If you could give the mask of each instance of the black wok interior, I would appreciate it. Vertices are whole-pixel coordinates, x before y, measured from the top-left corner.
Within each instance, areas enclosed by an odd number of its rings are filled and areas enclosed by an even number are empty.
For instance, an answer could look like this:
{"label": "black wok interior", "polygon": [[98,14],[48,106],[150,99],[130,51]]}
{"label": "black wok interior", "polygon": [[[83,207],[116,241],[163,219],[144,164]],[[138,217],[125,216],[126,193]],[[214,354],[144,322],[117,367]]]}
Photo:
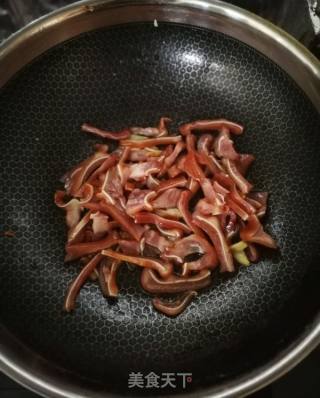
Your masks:
{"label": "black wok interior", "polygon": [[[320,149],[319,114],[289,76],[261,54],[234,39],[215,32],[178,25],[141,23],[90,32],[53,48],[26,67],[0,91],[0,164],[1,176],[0,219],[1,229],[16,231],[15,238],[0,237],[0,314],[2,324],[25,345],[50,362],[90,380],[96,380],[111,391],[126,390],[128,373],[132,371],[193,371],[193,389],[229,379],[262,364],[293,341],[316,315],[319,305],[316,287],[319,280],[318,253],[320,230],[319,201]],[[255,154],[257,159],[249,176],[257,188],[271,192],[266,228],[279,243],[280,249],[278,253],[265,252],[262,261],[248,268],[241,267],[234,276],[215,275],[213,286],[202,292],[180,317],[170,319],[154,311],[150,298],[139,286],[140,269],[132,272],[123,266],[119,275],[120,295],[118,300],[106,301],[95,282],[88,282],[82,290],[74,314],[65,314],[62,310],[63,298],[68,285],[80,270],[80,264],[63,264],[66,231],[63,212],[54,206],[53,195],[64,172],[91,153],[93,144],[100,141],[79,131],[80,124],[86,120],[98,126],[114,129],[135,125],[155,125],[163,115],[173,118],[172,132],[181,122],[203,118],[225,117],[245,125],[245,134],[237,139],[237,146],[241,151]]]}

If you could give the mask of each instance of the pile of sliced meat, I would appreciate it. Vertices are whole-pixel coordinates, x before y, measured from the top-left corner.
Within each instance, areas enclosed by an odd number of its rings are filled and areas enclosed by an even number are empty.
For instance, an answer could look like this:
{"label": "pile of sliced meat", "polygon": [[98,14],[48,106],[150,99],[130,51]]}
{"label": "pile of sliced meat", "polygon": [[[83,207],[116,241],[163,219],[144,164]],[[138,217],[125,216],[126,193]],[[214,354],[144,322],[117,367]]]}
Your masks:
{"label": "pile of sliced meat", "polygon": [[[158,127],[134,127],[117,132],[106,131],[87,124],[82,124],[82,130],[107,139],[105,145],[97,144],[94,153],[71,170],[63,177],[64,189],[55,193],[55,204],[65,210],[68,233],[65,262],[80,260],[84,268],[69,287],[64,306],[66,311],[74,310],[76,297],[84,283],[89,279],[97,279],[104,297],[114,297],[118,295],[117,273],[122,264],[127,263],[141,267],[141,284],[144,290],[154,296],[152,302],[157,310],[169,316],[175,316],[182,312],[199,291],[211,284],[213,270],[218,267],[221,272],[235,272],[235,263],[247,265],[259,259],[259,245],[275,249],[277,244],[264,230],[260,220],[265,215],[267,204],[267,193],[253,191],[253,185],[244,177],[255,157],[250,154],[241,154],[236,151],[232,137],[243,134],[243,126],[227,120],[201,120],[181,125],[178,133],[168,133],[169,118],[161,118]],[[119,145],[110,153],[107,143],[115,139]]]}

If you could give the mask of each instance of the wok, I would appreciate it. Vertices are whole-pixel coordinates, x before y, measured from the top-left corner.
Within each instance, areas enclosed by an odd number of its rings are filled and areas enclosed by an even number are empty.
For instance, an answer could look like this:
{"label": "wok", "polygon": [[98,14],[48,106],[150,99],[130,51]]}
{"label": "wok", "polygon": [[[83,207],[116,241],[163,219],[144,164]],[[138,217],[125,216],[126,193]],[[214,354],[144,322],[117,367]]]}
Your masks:
{"label": "wok", "polygon": [[[173,0],[110,1],[99,0],[77,3],[39,20],[16,34],[0,47],[1,229],[15,231],[15,238],[1,237],[0,284],[0,369],[15,380],[44,396],[57,397],[171,395],[223,397],[244,396],[281,376],[312,350],[320,340],[319,298],[318,292],[320,218],[319,214],[320,70],[317,60],[292,38],[272,25],[243,10],[219,1]],[[258,188],[272,193],[265,227],[278,242],[280,249],[275,253],[266,252],[259,263],[247,268],[243,267],[233,276],[214,275],[212,286],[201,293],[180,317],[170,319],[154,311],[150,299],[139,286],[139,270],[132,273],[124,266],[119,274],[120,298],[111,302],[103,298],[96,284],[88,282],[82,290],[74,314],[65,314],[62,310],[63,298],[67,287],[79,270],[79,264],[63,265],[63,250],[66,233],[62,213],[53,205],[53,194],[63,173],[90,153],[96,140],[78,131],[84,120],[114,130],[133,125],[154,125],[161,115],[174,119],[173,129],[183,122],[200,118],[224,117],[241,123],[247,128],[236,144],[242,152],[254,153],[257,159],[250,176]],[[148,390],[128,389],[129,372],[151,372],[191,372],[192,380],[186,387]]]}

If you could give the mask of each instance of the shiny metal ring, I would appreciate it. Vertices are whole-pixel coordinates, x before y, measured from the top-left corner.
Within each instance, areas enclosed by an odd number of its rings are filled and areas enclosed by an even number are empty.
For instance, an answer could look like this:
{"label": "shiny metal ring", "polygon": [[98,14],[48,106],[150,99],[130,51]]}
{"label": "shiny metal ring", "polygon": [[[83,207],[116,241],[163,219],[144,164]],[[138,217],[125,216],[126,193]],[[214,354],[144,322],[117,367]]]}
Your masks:
{"label": "shiny metal ring", "polygon": [[[0,46],[0,88],[25,65],[50,48],[81,33],[104,27],[133,22],[152,21],[181,23],[209,29],[224,33],[241,41],[252,47],[273,61],[281,68],[288,73],[320,113],[320,63],[306,48],[285,32],[259,17],[244,10],[217,0],[85,0],[61,9],[32,23],[12,36]],[[4,327],[0,327],[0,370],[19,383],[43,396],[59,398],[97,398],[114,396],[107,392],[99,392],[78,382],[69,375],[51,365],[31,352],[14,339]],[[264,365],[230,382],[193,393],[185,393],[182,397],[213,397],[218,398],[243,397],[270,383],[286,373],[311,352],[320,343],[320,313],[312,324],[307,325],[302,335],[290,346]]]}

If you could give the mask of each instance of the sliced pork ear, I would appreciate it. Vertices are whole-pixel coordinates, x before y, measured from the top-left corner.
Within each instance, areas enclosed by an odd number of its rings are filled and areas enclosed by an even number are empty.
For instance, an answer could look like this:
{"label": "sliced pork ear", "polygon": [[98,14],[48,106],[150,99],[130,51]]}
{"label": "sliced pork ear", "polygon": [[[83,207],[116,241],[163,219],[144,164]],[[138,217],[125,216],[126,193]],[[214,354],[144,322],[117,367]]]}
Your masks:
{"label": "sliced pork ear", "polygon": [[234,144],[230,137],[229,131],[226,129],[222,129],[215,141],[214,146],[214,150],[216,155],[220,158],[228,159],[233,160],[237,160],[239,157],[239,155],[234,148]]}
{"label": "sliced pork ear", "polygon": [[103,144],[98,143],[94,144],[94,146],[93,146],[96,151],[99,152],[103,153],[107,153],[109,149],[109,146],[107,144]]}
{"label": "sliced pork ear", "polygon": [[157,259],[137,256],[125,255],[126,254],[116,252],[112,250],[107,249],[102,251],[102,255],[121,261],[125,261],[139,266],[145,268],[151,269],[157,271],[161,276],[165,278],[172,274],[172,266],[170,263],[162,261]]}
{"label": "sliced pork ear", "polygon": [[119,290],[117,283],[117,274],[119,269],[121,265],[121,262],[116,260],[112,260],[104,258],[101,262],[99,268],[99,283],[102,293],[106,297],[117,297]]}
{"label": "sliced pork ear", "polygon": [[136,190],[136,184],[130,181],[127,181],[124,185],[124,190],[128,192],[132,192],[135,188]]}
{"label": "sliced pork ear", "polygon": [[191,193],[193,198],[197,192],[198,192],[200,188],[200,184],[195,180],[193,178],[189,178],[188,181],[187,188]]}
{"label": "sliced pork ear", "polygon": [[237,217],[236,213],[230,208],[229,209],[220,215],[220,223],[223,230],[227,239],[228,240],[229,240],[238,233],[239,229]]}
{"label": "sliced pork ear", "polygon": [[197,290],[202,289],[210,285],[211,281],[211,270],[203,270],[195,275],[184,277],[173,274],[170,275],[164,279],[158,276],[154,270],[149,268],[145,268],[142,272],[140,281],[142,286],[144,290],[150,293],[158,294],[169,293],[178,293],[187,291],[192,290]]}
{"label": "sliced pork ear", "polygon": [[167,180],[163,180],[155,187],[155,191],[158,193],[165,191],[171,188],[182,187],[186,187],[188,181],[185,176],[179,176],[181,177],[174,178]]}
{"label": "sliced pork ear", "polygon": [[68,231],[68,244],[78,243],[82,241],[84,237],[84,231],[91,219],[91,211],[88,211],[75,226]]}
{"label": "sliced pork ear", "polygon": [[140,251],[140,242],[138,242],[134,240],[130,240],[120,239],[118,242],[119,247],[122,252],[123,253],[136,256],[141,254]]}
{"label": "sliced pork ear", "polygon": [[87,183],[94,183],[98,180],[100,176],[107,172],[111,167],[115,166],[118,160],[118,155],[114,154],[111,154],[108,158],[104,160],[104,161],[90,176],[87,181],[89,182]]}
{"label": "sliced pork ear", "polygon": [[180,135],[169,136],[167,126],[171,119],[162,116],[157,127],[134,127],[118,132],[106,131],[85,123],[82,129],[100,137],[117,140],[120,144],[112,153],[108,153],[108,145],[96,145],[94,154],[76,166],[63,177],[65,191],[56,191],[55,203],[66,211],[66,221],[68,228],[65,262],[79,259],[86,265],[71,286],[66,298],[65,309],[71,311],[80,288],[90,275],[99,280],[103,295],[116,297],[119,290],[116,279],[118,268],[123,261],[142,267],[141,284],[146,291],[154,294],[185,293],[170,302],[160,297],[153,298],[153,306],[170,317],[181,313],[198,291],[211,283],[211,271],[220,264],[220,272],[234,272],[233,257],[240,265],[248,265],[259,258],[256,245],[260,244],[276,249],[276,243],[263,229],[259,220],[265,213],[267,205],[267,194],[263,192],[251,192],[252,186],[244,177],[255,157],[249,154],[237,154],[230,134],[241,134],[244,128],[240,125],[224,119],[200,120],[180,126]]}
{"label": "sliced pork ear", "polygon": [[65,262],[72,261],[87,255],[99,252],[104,249],[111,247],[117,244],[118,240],[118,236],[115,232],[111,232],[113,233],[109,234],[104,238],[100,240],[96,241],[85,242],[72,244],[66,244],[66,251]]}
{"label": "sliced pork ear", "polygon": [[167,117],[161,117],[158,125],[159,135],[159,137],[166,136],[168,136],[167,124],[171,123],[173,121],[169,118]]}
{"label": "sliced pork ear", "polygon": [[189,209],[189,204],[193,194],[190,190],[186,190],[182,192],[178,201],[177,206],[182,216],[184,221],[193,232],[201,237],[205,237],[201,229],[196,226],[193,222],[192,214],[191,213]]}
{"label": "sliced pork ear", "polygon": [[105,153],[97,152],[91,156],[87,159],[79,164],[79,165],[71,175],[70,177],[66,179],[65,186],[66,192],[74,197],[78,193],[80,189],[94,171],[101,166],[104,161],[109,158],[110,155]]}
{"label": "sliced pork ear", "polygon": [[198,140],[197,145],[198,154],[199,153],[203,153],[207,155],[210,153],[213,145],[214,140],[212,135],[210,134],[202,134]]}
{"label": "sliced pork ear", "polygon": [[133,149],[127,147],[125,147],[130,149],[129,161],[136,162],[140,162],[149,160],[153,158],[157,158],[161,156],[162,152],[162,151],[156,148]]}
{"label": "sliced pork ear", "polygon": [[81,206],[79,200],[75,199],[72,199],[65,203],[64,200],[66,193],[63,191],[57,191],[55,194],[55,200],[54,198],[55,203],[58,207],[63,208],[66,212],[66,223],[68,228],[71,229],[75,227],[79,222],[81,217]]}
{"label": "sliced pork ear", "polygon": [[181,229],[175,228],[165,228],[158,224],[156,224],[156,226],[158,230],[163,236],[172,241],[180,240],[179,239],[183,237],[183,232]]}
{"label": "sliced pork ear", "polygon": [[213,187],[217,194],[219,194],[223,197],[225,197],[229,192],[230,194],[230,191],[222,186],[222,185],[218,183],[220,182],[214,181],[213,183]]}
{"label": "sliced pork ear", "polygon": [[125,202],[123,188],[117,167],[114,166],[107,171],[106,175],[101,187],[101,192],[99,193],[99,197],[109,203],[116,206],[121,207],[124,205],[124,200]]}
{"label": "sliced pork ear", "polygon": [[236,185],[243,194],[248,194],[249,192],[252,188],[253,187],[251,183],[247,181],[239,171],[237,167],[236,163],[229,159],[222,159],[222,163],[224,166],[227,172],[233,180],[234,181]]}
{"label": "sliced pork ear", "polygon": [[182,170],[191,178],[199,182],[205,178],[205,175],[198,162],[196,156],[194,152],[190,151],[186,156],[184,162]]}
{"label": "sliced pork ear", "polygon": [[206,240],[203,240],[207,243],[206,245],[203,241],[202,243],[205,253],[199,259],[191,261],[185,261],[182,266],[182,276],[188,276],[191,272],[200,271],[206,269],[215,269],[218,265],[218,260],[216,252],[213,246],[209,244]]}
{"label": "sliced pork ear", "polygon": [[197,292],[195,291],[189,291],[184,293],[173,301],[169,301],[159,297],[153,298],[152,303],[155,309],[164,314],[171,317],[174,317],[180,314],[185,310],[192,300],[193,298],[197,296]]}
{"label": "sliced pork ear", "polygon": [[126,211],[129,216],[133,216],[137,213],[144,210],[148,211],[152,211],[153,210],[153,206],[150,202],[154,198],[156,197],[156,193],[154,191],[146,189],[144,190],[139,189],[135,189],[129,194],[128,199],[126,205]]}
{"label": "sliced pork ear", "polygon": [[236,159],[236,164],[237,168],[242,175],[246,175],[247,172],[253,162],[254,162],[255,158],[253,155],[249,154],[240,154],[237,160]]}
{"label": "sliced pork ear", "polygon": [[256,243],[260,245],[275,249],[277,248],[277,245],[273,238],[263,230],[263,228],[257,216],[255,215],[250,215],[247,221],[246,225],[240,228],[240,236],[243,241],[248,242]]}
{"label": "sliced pork ear", "polygon": [[77,199],[78,197],[81,205],[89,202],[93,199],[94,193],[94,188],[91,184],[87,183],[85,183],[77,193]]}
{"label": "sliced pork ear", "polygon": [[103,256],[99,253],[92,258],[83,268],[82,270],[69,287],[65,300],[64,305],[64,310],[70,313],[73,309],[74,311],[76,299],[79,293],[81,288],[86,281],[87,280],[103,258]]}
{"label": "sliced pork ear", "polygon": [[166,137],[160,137],[141,140],[134,140],[126,139],[128,140],[123,140],[120,142],[122,146],[127,146],[135,148],[142,148],[151,147],[159,145],[166,145],[175,144],[182,140],[182,136],[170,136]]}
{"label": "sliced pork ear", "polygon": [[198,226],[206,232],[209,237],[214,245],[220,262],[220,268],[221,272],[234,272],[234,267],[233,258],[225,237],[223,232],[218,218],[214,216],[210,217],[204,217],[199,215],[195,215],[194,221]]}
{"label": "sliced pork ear", "polygon": [[145,243],[146,244],[155,248],[161,253],[163,253],[168,246],[169,248],[172,244],[172,242],[171,242],[163,236],[157,231],[150,229],[144,233]]}
{"label": "sliced pork ear", "polygon": [[176,164],[172,165],[167,171],[167,172],[170,178],[174,178],[182,174],[184,172],[181,169],[180,170]]}
{"label": "sliced pork ear", "polygon": [[131,127],[130,129],[131,133],[135,135],[139,135],[147,137],[161,137],[168,136],[168,133],[166,125],[167,124],[171,122],[171,119],[170,119],[166,117],[161,117],[159,123],[158,127]]}
{"label": "sliced pork ear", "polygon": [[168,170],[176,161],[176,160],[181,152],[184,150],[185,146],[184,142],[183,141],[179,141],[175,146],[173,151],[167,156],[164,159],[163,164],[161,170],[159,174],[161,176],[163,176]]}
{"label": "sliced pork ear", "polygon": [[157,215],[153,213],[143,212],[135,214],[135,223],[140,224],[153,224],[162,228],[171,229],[177,229],[181,230],[186,233],[190,233],[191,231],[189,227],[181,222],[173,220],[166,219]]}
{"label": "sliced pork ear", "polygon": [[156,188],[160,185],[160,181],[155,177],[151,174],[149,174],[146,181],[146,186],[147,184],[148,189],[152,190],[156,190]]}
{"label": "sliced pork ear", "polygon": [[171,145],[168,145],[163,149],[161,157],[162,160],[166,159],[167,157],[171,155],[173,151],[174,145],[170,144]]}
{"label": "sliced pork ear", "polygon": [[96,211],[100,211],[108,215],[118,222],[119,225],[135,239],[139,241],[142,236],[144,232],[144,229],[135,224],[129,216],[125,213],[114,206],[106,203],[98,202],[100,203],[90,203],[83,205],[88,209]]}
{"label": "sliced pork ear", "polygon": [[198,163],[202,165],[207,167],[214,177],[217,173],[225,171],[224,170],[222,166],[219,162],[218,160],[213,153],[207,154],[205,152],[201,152],[196,154],[197,159]]}
{"label": "sliced pork ear", "polygon": [[267,192],[251,192],[248,194],[248,198],[247,200],[257,209],[256,212],[257,216],[260,218],[264,216],[266,212],[267,208],[268,194]]}
{"label": "sliced pork ear", "polygon": [[219,202],[217,196],[210,179],[206,178],[204,178],[200,181],[200,185],[204,195],[207,201],[213,204],[218,204]]}
{"label": "sliced pork ear", "polygon": [[125,139],[129,137],[131,133],[129,129],[125,129],[121,131],[117,132],[114,132],[108,131],[95,127],[88,123],[84,123],[83,125],[82,123],[81,129],[82,131],[90,133],[100,137],[115,140],[121,140]]}
{"label": "sliced pork ear", "polygon": [[256,212],[256,208],[247,201],[245,197],[241,196],[235,187],[233,187],[229,195],[228,195],[230,198],[232,200],[240,206],[244,211],[250,215],[250,214],[254,214]]}
{"label": "sliced pork ear", "polygon": [[183,172],[185,172],[184,168],[185,166],[186,156],[187,155],[184,154],[180,155],[177,159],[176,164],[178,169],[179,169]]}
{"label": "sliced pork ear", "polygon": [[89,184],[85,184],[81,190],[80,195],[83,197],[79,200],[74,198],[68,200],[66,192],[62,191],[56,191],[54,198],[54,201],[57,206],[64,209],[66,213],[66,223],[69,229],[74,229],[79,222],[81,218],[81,210],[83,205],[87,203],[91,200],[94,193],[93,187]]}
{"label": "sliced pork ear", "polygon": [[148,137],[155,137],[159,136],[159,130],[158,128],[150,127],[131,127],[130,130],[132,134],[136,135],[140,135]]}
{"label": "sliced pork ear", "polygon": [[150,160],[146,162],[145,162],[130,164],[132,165],[127,166],[128,170],[127,178],[139,181],[143,180],[150,175],[159,173],[159,172],[161,168],[161,162],[158,160]]}
{"label": "sliced pork ear", "polygon": [[[167,259],[176,261],[178,263],[183,264],[183,275],[187,275],[191,271],[199,271],[203,269],[214,269],[218,265],[217,256],[214,247],[205,239],[197,235],[193,234],[178,241],[171,247],[167,247],[162,257]],[[192,254],[198,254],[203,256],[197,260],[185,262],[185,257]]]}
{"label": "sliced pork ear", "polygon": [[227,174],[226,174],[224,170],[219,172],[214,176],[215,181],[217,181],[222,187],[230,192],[236,188],[235,184],[231,177]]}
{"label": "sliced pork ear", "polygon": [[193,234],[180,240],[170,247],[166,249],[162,256],[162,257],[182,264],[185,257],[191,254],[204,254],[208,247],[207,245],[211,246],[205,239],[201,238],[194,234]]}
{"label": "sliced pork ear", "polygon": [[117,175],[119,178],[121,185],[123,186],[126,184],[128,177],[129,170],[126,164],[126,162],[130,156],[131,150],[132,149],[128,147],[122,148],[121,147],[117,149],[119,152],[119,159],[118,163],[116,167]]}
{"label": "sliced pork ear", "polygon": [[176,207],[181,194],[181,189],[175,188],[169,188],[163,192],[158,196],[156,198],[152,200],[151,204],[153,209],[159,209],[174,208]]}
{"label": "sliced pork ear", "polygon": [[214,203],[214,204],[210,202],[205,198],[198,200],[194,210],[194,214],[198,214],[200,215],[207,216],[223,214],[226,210],[226,206],[223,204]]}
{"label": "sliced pork ear", "polygon": [[99,212],[91,212],[90,217],[92,221],[92,229],[94,240],[102,238],[110,229],[110,226],[109,217],[101,212],[97,211]]}
{"label": "sliced pork ear", "polygon": [[226,199],[226,203],[231,210],[236,214],[243,220],[245,221],[248,219],[249,215],[240,205],[231,199],[232,198],[227,197]]}
{"label": "sliced pork ear", "polygon": [[188,134],[186,137],[186,147],[188,152],[191,152],[196,153],[196,139],[195,135],[191,134]]}
{"label": "sliced pork ear", "polygon": [[155,213],[161,217],[167,218],[175,220],[179,220],[179,219],[183,218],[183,217],[179,209],[177,208],[169,208],[165,209],[155,209]]}
{"label": "sliced pork ear", "polygon": [[148,152],[144,149],[135,149],[130,151],[129,161],[134,162],[138,162],[147,161],[148,159]]}
{"label": "sliced pork ear", "polygon": [[256,200],[251,198],[247,196],[246,199],[246,201],[252,205],[256,210],[260,209],[262,206],[260,202],[256,201]]}
{"label": "sliced pork ear", "polygon": [[194,131],[202,131],[200,132],[209,131],[215,131],[227,130],[237,135],[242,134],[243,130],[243,126],[239,124],[233,122],[226,119],[217,119],[213,120],[199,120],[179,126],[179,130],[182,135],[187,135]]}

